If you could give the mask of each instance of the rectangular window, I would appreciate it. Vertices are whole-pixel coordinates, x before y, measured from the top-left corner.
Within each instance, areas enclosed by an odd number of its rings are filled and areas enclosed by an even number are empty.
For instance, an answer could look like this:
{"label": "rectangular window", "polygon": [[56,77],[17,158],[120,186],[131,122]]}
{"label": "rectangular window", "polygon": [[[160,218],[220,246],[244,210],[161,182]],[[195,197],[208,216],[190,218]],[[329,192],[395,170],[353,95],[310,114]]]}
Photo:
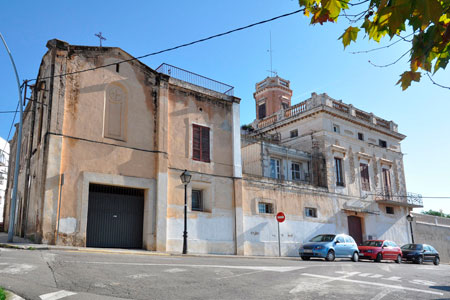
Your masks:
{"label": "rectangular window", "polygon": [[342,163],[342,159],[340,158],[335,158],[335,162],[336,180],[336,185],[339,186],[344,186],[343,176]]}
{"label": "rectangular window", "polygon": [[394,214],[394,207],[387,206],[386,209],[386,213],[389,214]]}
{"label": "rectangular window", "polygon": [[258,203],[258,209],[259,213],[272,214],[273,214],[273,204],[269,203],[262,202]]}
{"label": "rectangular window", "polygon": [[391,197],[391,184],[390,173],[390,169],[383,168],[382,170],[383,186],[383,192],[384,196],[386,199],[390,199]]}
{"label": "rectangular window", "polygon": [[362,190],[366,191],[370,191],[369,171],[368,164],[362,163],[361,163],[360,164],[360,168],[361,182],[361,186]]}
{"label": "rectangular window", "polygon": [[358,139],[362,141],[364,141],[364,134],[362,133],[358,133]]}
{"label": "rectangular window", "polygon": [[301,180],[301,163],[294,163],[294,161],[291,165],[292,180]]}
{"label": "rectangular window", "polygon": [[263,104],[259,104],[258,109],[258,119],[262,119],[266,117],[266,107],[265,103],[261,103]]}
{"label": "rectangular window", "polygon": [[199,161],[206,162],[210,162],[210,128],[193,124],[193,159]]}
{"label": "rectangular window", "polygon": [[336,133],[340,134],[340,127],[338,125],[334,124],[333,125],[333,131]]}
{"label": "rectangular window", "polygon": [[203,211],[203,195],[202,190],[194,190],[193,188],[192,193],[192,208],[191,206],[192,211]]}
{"label": "rectangular window", "polygon": [[280,160],[272,158],[270,160],[270,176],[271,178],[280,179]]}
{"label": "rectangular window", "polygon": [[293,138],[298,136],[298,129],[297,129],[290,131],[290,137]]}
{"label": "rectangular window", "polygon": [[289,108],[289,104],[288,103],[282,102],[281,104],[283,109],[285,110],[285,109]]}
{"label": "rectangular window", "polygon": [[386,148],[387,146],[387,142],[383,140],[379,139],[379,146],[383,148]]}
{"label": "rectangular window", "polygon": [[317,218],[317,209],[315,208],[305,207],[305,216],[315,218]]}

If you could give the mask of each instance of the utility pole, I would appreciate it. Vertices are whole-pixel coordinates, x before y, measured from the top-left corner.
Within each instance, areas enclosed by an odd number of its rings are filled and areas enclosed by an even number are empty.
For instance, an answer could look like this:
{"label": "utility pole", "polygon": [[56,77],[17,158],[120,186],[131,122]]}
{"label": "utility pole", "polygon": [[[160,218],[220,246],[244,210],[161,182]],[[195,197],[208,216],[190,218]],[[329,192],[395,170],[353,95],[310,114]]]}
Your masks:
{"label": "utility pole", "polygon": [[13,183],[13,189],[11,201],[10,214],[9,223],[8,238],[7,242],[13,242],[14,231],[15,217],[16,203],[18,183],[18,179],[20,156],[21,151],[22,129],[23,109],[21,87],[18,73],[11,53],[2,34],[0,32],[0,37],[9,55],[15,74],[18,88],[20,112],[19,117],[19,127],[18,136],[16,142],[16,154],[14,174]]}

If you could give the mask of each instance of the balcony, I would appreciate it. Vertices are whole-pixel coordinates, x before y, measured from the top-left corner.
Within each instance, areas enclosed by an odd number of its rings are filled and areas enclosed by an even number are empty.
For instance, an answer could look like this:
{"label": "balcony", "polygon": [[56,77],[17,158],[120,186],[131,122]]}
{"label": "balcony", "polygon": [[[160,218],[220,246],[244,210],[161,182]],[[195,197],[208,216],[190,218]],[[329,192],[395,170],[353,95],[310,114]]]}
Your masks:
{"label": "balcony", "polygon": [[375,196],[375,199],[378,203],[391,205],[404,206],[414,208],[418,208],[423,207],[422,195],[413,193],[408,193],[404,194],[392,193],[390,190],[382,188],[384,189],[378,189]]}

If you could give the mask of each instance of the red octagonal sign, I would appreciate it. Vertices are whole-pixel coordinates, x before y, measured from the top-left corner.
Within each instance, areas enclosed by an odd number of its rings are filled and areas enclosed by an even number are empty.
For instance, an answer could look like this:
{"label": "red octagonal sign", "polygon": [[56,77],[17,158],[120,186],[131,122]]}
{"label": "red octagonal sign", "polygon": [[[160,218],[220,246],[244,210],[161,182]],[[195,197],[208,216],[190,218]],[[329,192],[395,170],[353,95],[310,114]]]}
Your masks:
{"label": "red octagonal sign", "polygon": [[277,221],[281,223],[285,221],[285,214],[282,212],[278,212],[280,213],[277,213],[276,217]]}

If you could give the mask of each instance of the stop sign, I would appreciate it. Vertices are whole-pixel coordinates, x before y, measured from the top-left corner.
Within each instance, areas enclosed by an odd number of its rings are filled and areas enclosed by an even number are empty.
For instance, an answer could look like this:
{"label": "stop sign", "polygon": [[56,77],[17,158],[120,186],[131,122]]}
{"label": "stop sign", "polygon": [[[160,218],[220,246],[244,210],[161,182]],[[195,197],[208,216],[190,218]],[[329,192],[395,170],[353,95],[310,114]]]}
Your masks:
{"label": "stop sign", "polygon": [[278,214],[277,212],[276,218],[279,223],[281,223],[285,221],[285,214],[283,212],[279,212]]}

